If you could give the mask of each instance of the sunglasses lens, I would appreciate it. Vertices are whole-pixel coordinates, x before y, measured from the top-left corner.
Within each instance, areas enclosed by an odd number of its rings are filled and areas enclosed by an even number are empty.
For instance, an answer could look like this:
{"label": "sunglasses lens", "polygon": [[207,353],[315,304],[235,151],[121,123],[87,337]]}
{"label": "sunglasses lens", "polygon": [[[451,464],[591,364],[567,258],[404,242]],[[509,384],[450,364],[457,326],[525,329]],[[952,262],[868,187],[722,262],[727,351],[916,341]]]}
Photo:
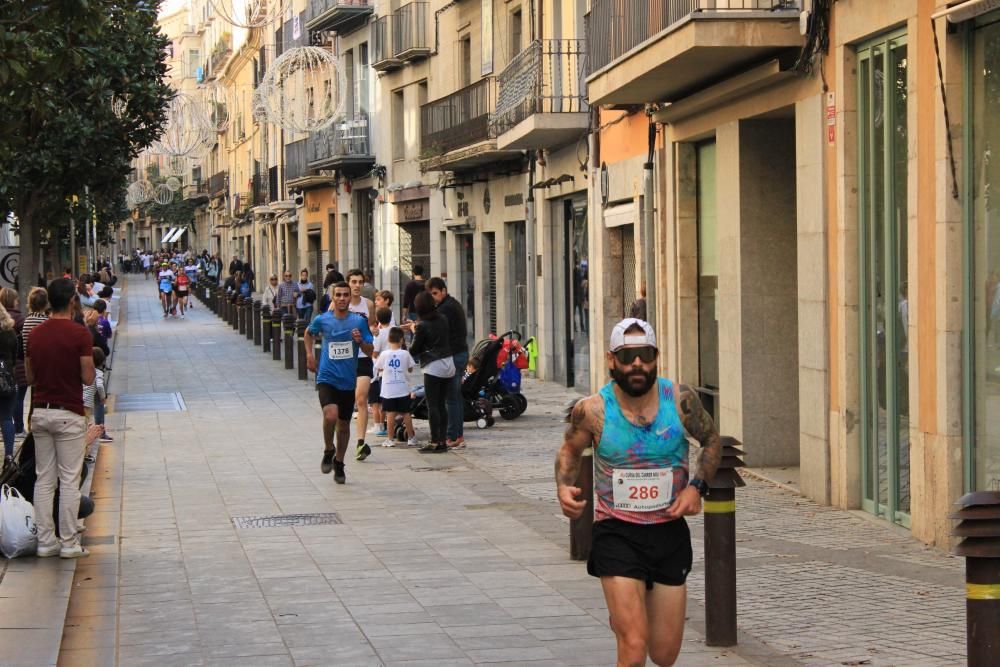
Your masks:
{"label": "sunglasses lens", "polygon": [[641,363],[650,363],[657,358],[657,350],[652,347],[638,347],[636,348],[624,348],[617,350],[614,354],[619,363],[624,364],[628,364],[632,363],[634,359],[638,357]]}

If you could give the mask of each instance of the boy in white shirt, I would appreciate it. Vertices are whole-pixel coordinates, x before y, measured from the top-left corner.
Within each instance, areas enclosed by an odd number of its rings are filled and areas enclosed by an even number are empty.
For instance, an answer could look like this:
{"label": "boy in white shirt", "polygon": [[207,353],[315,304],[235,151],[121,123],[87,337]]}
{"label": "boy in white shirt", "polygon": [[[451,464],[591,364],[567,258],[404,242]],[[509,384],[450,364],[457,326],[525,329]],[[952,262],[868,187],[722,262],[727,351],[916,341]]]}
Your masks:
{"label": "boy in white shirt", "polygon": [[416,446],[417,442],[410,412],[411,407],[410,390],[408,375],[415,368],[415,363],[408,351],[402,349],[404,334],[402,329],[393,326],[388,333],[388,350],[381,352],[375,362],[375,369],[381,372],[381,388],[382,410],[386,415],[389,428],[389,436],[382,445],[386,447],[393,447],[397,444],[394,438],[394,434],[397,414],[402,415],[408,446]]}
{"label": "boy in white shirt", "polygon": [[[368,400],[372,410],[373,424],[376,429],[375,437],[386,437],[388,433],[381,401],[380,383],[381,377],[380,373],[375,370],[374,377],[370,385]],[[389,350],[388,339],[389,331],[392,326],[391,322],[392,314],[390,309],[382,307],[376,310],[377,325],[373,332],[374,340],[372,357],[376,360],[380,353]]]}

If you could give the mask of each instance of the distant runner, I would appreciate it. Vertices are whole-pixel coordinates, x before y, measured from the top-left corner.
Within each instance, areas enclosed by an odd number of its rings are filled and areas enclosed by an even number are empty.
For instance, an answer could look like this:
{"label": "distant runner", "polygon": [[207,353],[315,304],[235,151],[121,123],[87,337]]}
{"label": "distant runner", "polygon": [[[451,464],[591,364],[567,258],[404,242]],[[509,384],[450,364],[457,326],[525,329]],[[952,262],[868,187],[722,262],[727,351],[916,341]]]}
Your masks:
{"label": "distant runner", "polygon": [[168,262],[163,262],[160,270],[158,274],[158,286],[160,299],[163,310],[163,318],[165,319],[171,314],[173,288],[176,276],[169,266]]}
{"label": "distant runner", "polygon": [[[618,667],[645,666],[648,655],[656,665],[674,665],[683,637],[686,601],[686,578],[693,564],[689,529],[683,517],[697,514],[721,459],[721,441],[713,422],[693,390],[656,376],[658,352],[653,327],[644,321],[628,317],[614,327],[606,363],[613,379],[596,394],[583,399],[574,406],[555,467],[558,498],[564,515],[577,519],[587,506],[577,485],[583,450],[594,448],[594,529],[588,572],[601,580],[613,630],[617,639]],[[702,444],[695,477],[689,481],[686,432]]]}
{"label": "distant runner", "polygon": [[[357,408],[357,432],[356,459],[363,462],[371,453],[371,449],[366,440],[366,435],[368,424],[368,397],[374,369],[374,364],[370,349],[362,354],[360,352],[357,370],[357,385],[355,401]],[[365,281],[364,272],[360,269],[351,269],[347,274],[347,282],[351,291],[349,310],[360,315],[366,319],[369,332],[376,327],[375,307],[372,301],[362,295],[362,291]]]}

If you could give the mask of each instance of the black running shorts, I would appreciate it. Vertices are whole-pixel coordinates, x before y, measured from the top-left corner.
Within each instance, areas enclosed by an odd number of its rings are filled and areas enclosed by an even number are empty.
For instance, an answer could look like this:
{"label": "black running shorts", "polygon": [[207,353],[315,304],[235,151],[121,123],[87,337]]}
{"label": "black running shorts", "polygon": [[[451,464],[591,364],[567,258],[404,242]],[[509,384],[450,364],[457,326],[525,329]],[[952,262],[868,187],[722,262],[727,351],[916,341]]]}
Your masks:
{"label": "black running shorts", "polygon": [[331,385],[323,383],[318,383],[317,385],[319,400],[322,407],[333,404],[337,406],[338,410],[338,420],[343,421],[348,421],[352,420],[355,404],[355,394],[354,390],[341,390],[336,388]]}
{"label": "black running shorts", "polygon": [[654,583],[675,586],[683,585],[692,566],[692,550],[689,529],[683,517],[666,523],[645,525],[610,519],[593,522],[593,527],[591,551],[587,568],[589,574],[596,577],[613,576],[632,578],[645,582],[647,590],[652,588]]}
{"label": "black running shorts", "polygon": [[408,395],[397,398],[382,398],[382,408],[384,413],[410,413],[411,409],[411,399]]}
{"label": "black running shorts", "polygon": [[380,395],[381,387],[381,378],[375,379],[370,383],[368,398],[368,402],[371,404],[381,403],[382,399]]}
{"label": "black running shorts", "polygon": [[357,364],[357,376],[359,379],[364,378],[371,378],[374,373],[374,363],[373,359],[369,357],[359,358]]}

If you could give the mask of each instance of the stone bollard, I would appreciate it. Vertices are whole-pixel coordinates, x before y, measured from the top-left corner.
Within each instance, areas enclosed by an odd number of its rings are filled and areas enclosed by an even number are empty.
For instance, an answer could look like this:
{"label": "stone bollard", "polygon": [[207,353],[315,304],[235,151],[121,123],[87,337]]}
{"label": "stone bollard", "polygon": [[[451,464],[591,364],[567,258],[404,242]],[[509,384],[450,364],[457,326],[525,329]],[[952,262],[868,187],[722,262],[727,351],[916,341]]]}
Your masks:
{"label": "stone bollard", "polygon": [[951,534],[963,538],[955,549],[955,554],[966,558],[967,667],[984,667],[996,665],[1000,650],[1000,491],[980,491],[964,495],[957,503],[962,508],[948,517],[960,521]]}
{"label": "stone bollard", "polygon": [[253,341],[255,346],[260,346],[262,342],[262,302],[259,300],[255,300],[252,307],[253,313],[252,317],[253,327]]}
{"label": "stone bollard", "polygon": [[736,552],[736,541],[735,488],[745,486],[745,482],[738,473],[737,468],[744,466],[740,440],[727,436],[722,436],[722,460],[714,478],[709,484],[710,490],[703,503],[704,519],[706,646],[733,646],[737,644]]}
{"label": "stone bollard", "polygon": [[282,316],[285,311],[279,308],[275,308],[272,313],[272,359],[281,361],[281,330]]}
{"label": "stone bollard", "polygon": [[298,379],[303,380],[308,380],[308,371],[306,359],[306,348],[304,339],[304,335],[308,324],[306,320],[299,318],[296,322],[297,353],[298,359],[297,367],[298,373]]}
{"label": "stone bollard", "polygon": [[581,461],[580,475],[575,485],[582,490],[582,499],[586,500],[587,504],[579,518],[570,520],[570,555],[572,560],[583,561],[588,560],[591,549],[594,505],[593,482],[593,449],[589,448],[584,451]]}
{"label": "stone bollard", "polygon": [[249,322],[247,315],[247,299],[242,296],[237,300],[238,310],[237,314],[238,324],[238,331],[241,336],[245,336],[247,332],[247,326]]}
{"label": "stone bollard", "polygon": [[261,309],[260,315],[261,319],[261,338],[262,350],[266,353],[271,351],[271,340],[272,336],[271,332],[272,328],[271,313],[271,309],[269,305],[264,305]]}
{"label": "stone bollard", "polygon": [[252,297],[247,297],[244,302],[246,329],[245,334],[248,341],[253,341],[254,337],[254,302]]}
{"label": "stone bollard", "polygon": [[285,369],[294,369],[295,324],[296,320],[295,315],[286,313],[282,318],[282,330],[284,338]]}

